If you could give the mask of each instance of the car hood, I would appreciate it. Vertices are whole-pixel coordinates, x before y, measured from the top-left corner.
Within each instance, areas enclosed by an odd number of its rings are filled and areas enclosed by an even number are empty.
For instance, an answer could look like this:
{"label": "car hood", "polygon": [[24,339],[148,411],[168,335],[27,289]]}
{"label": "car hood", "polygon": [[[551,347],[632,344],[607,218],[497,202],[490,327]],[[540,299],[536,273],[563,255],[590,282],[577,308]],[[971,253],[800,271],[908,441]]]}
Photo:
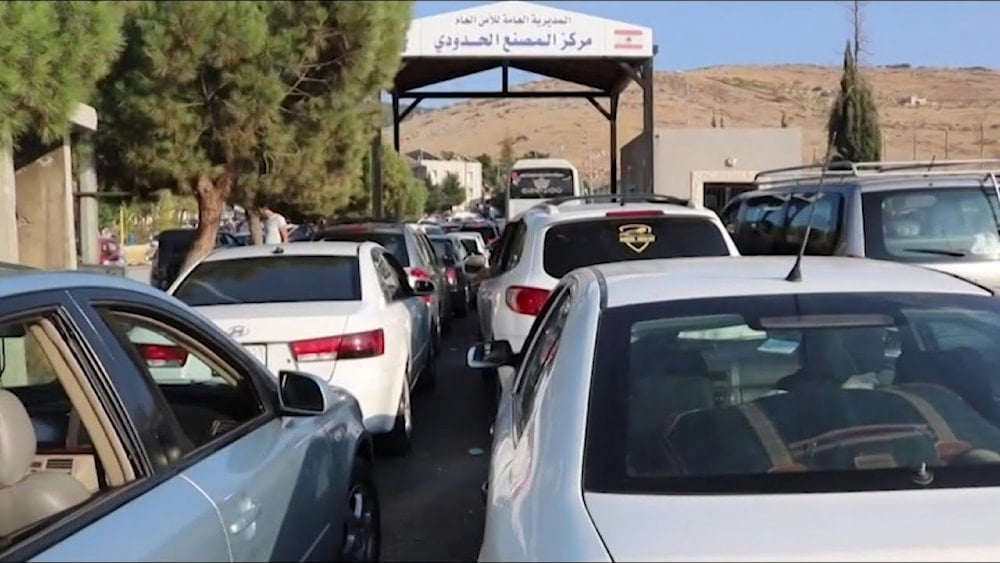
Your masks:
{"label": "car hood", "polygon": [[663,495],[655,496],[584,493],[585,504],[614,561],[1000,561],[1000,535],[996,534],[1000,518],[1000,488],[971,488],[875,492],[753,495]]}

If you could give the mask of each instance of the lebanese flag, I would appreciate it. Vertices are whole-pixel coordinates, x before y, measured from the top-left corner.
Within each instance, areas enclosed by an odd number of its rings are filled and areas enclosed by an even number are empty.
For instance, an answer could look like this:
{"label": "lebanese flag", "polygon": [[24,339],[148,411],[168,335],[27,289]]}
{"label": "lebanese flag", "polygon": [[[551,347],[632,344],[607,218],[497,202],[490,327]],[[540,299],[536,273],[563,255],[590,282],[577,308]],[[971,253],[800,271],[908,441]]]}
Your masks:
{"label": "lebanese flag", "polygon": [[632,29],[616,29],[613,34],[614,36],[614,48],[627,50],[642,49],[644,41],[642,30]]}

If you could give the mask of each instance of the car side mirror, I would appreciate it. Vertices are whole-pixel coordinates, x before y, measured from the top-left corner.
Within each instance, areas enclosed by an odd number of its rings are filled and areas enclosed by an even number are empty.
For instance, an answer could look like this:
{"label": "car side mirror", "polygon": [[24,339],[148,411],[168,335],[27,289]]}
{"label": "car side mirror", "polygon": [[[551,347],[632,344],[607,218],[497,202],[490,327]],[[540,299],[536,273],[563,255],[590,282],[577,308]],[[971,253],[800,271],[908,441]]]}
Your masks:
{"label": "car side mirror", "polygon": [[432,295],[435,291],[435,287],[432,281],[424,280],[418,280],[414,282],[413,287],[414,292],[418,295]]}
{"label": "car side mirror", "polygon": [[487,263],[484,257],[480,255],[473,255],[466,259],[464,266],[465,271],[470,274],[475,274],[480,272],[487,267]]}
{"label": "car side mirror", "polygon": [[467,353],[467,366],[472,369],[490,369],[508,366],[514,367],[517,359],[508,341],[502,340],[482,343],[470,347]]}
{"label": "car side mirror", "polygon": [[278,396],[281,412],[286,415],[299,416],[312,416],[324,413],[332,405],[333,401],[330,388],[327,382],[315,375],[303,372],[288,370],[281,370],[278,375],[279,383],[279,392]]}

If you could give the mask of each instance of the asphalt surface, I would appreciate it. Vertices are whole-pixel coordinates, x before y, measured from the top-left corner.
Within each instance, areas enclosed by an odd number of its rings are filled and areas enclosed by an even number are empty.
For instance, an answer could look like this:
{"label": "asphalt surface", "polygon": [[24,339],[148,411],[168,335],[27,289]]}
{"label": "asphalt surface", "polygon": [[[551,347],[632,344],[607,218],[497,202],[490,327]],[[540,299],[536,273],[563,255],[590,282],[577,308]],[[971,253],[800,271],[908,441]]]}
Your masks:
{"label": "asphalt surface", "polygon": [[401,458],[379,453],[376,460],[376,472],[382,512],[382,561],[475,561],[481,544],[484,514],[480,491],[488,471],[490,443],[489,427],[492,416],[490,409],[492,389],[476,372],[465,367],[466,349],[476,342],[476,321],[473,312],[467,319],[454,319],[451,333],[444,336],[442,352],[437,362],[437,387],[433,390],[413,397],[414,439],[412,452]]}

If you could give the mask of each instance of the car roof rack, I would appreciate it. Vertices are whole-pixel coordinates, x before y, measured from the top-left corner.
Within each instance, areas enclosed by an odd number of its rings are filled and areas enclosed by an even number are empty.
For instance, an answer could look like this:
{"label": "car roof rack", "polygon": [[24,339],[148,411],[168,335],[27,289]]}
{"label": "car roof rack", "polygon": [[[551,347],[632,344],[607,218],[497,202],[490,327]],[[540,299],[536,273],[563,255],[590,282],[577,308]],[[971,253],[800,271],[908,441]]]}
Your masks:
{"label": "car roof rack", "polygon": [[690,200],[667,195],[646,193],[624,193],[620,194],[595,194],[576,196],[555,197],[544,201],[539,205],[549,205],[557,207],[569,203],[585,204],[590,203],[645,203],[668,204],[682,206],[690,206]]}
{"label": "car roof rack", "polygon": [[754,184],[770,184],[816,180],[823,176],[830,178],[889,177],[898,176],[964,176],[981,173],[987,176],[1000,173],[1000,158],[985,159],[943,160],[885,161],[857,162],[847,161],[833,161],[825,171],[822,163],[766,170],[756,173],[754,180]]}

